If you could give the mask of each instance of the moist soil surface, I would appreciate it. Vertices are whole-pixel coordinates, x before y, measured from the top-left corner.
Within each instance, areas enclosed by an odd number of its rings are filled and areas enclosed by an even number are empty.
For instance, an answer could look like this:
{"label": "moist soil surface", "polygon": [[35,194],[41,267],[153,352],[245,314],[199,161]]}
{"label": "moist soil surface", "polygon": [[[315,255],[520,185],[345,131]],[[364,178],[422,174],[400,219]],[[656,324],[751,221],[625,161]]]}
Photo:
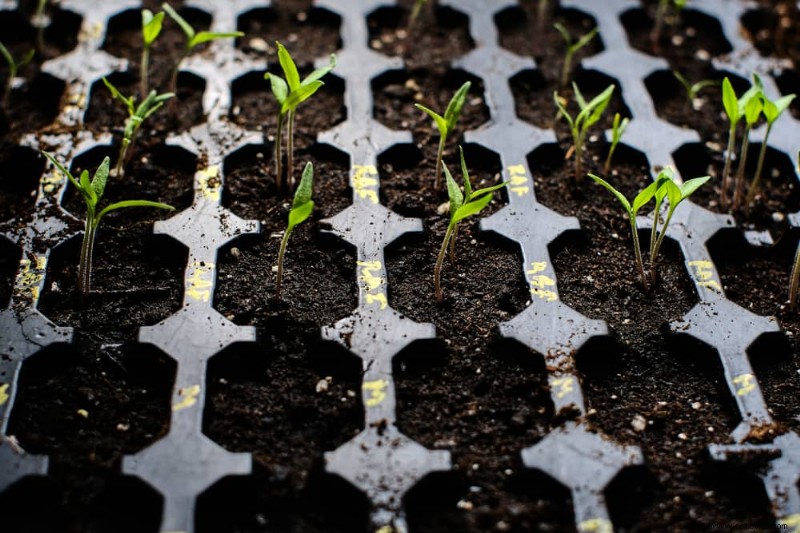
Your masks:
{"label": "moist soil surface", "polygon": [[[484,212],[461,223],[454,261],[444,261],[442,303],[433,298],[433,266],[447,226],[447,193],[433,187],[439,135],[415,102],[441,112],[463,81],[473,82],[459,124],[448,140],[443,158],[459,182],[458,148],[464,133],[490,120],[481,81],[448,65],[472,48],[466,16],[429,4],[409,32],[410,0],[398,5],[370,16],[370,46],[377,52],[406,59],[406,69],[373,80],[375,118],[390,128],[411,132],[414,143],[393,148],[379,160],[382,203],[399,214],[423,219],[423,233],[404,236],[386,250],[390,305],[408,318],[436,325],[437,339],[412,345],[395,359],[399,429],[428,448],[452,451],[453,471],[428,477],[407,496],[408,523],[415,532],[574,530],[570,495],[554,481],[523,469],[519,454],[564,421],[553,413],[542,356],[500,336],[497,327],[531,304],[517,246],[478,228],[478,219],[496,213],[508,200],[501,190]],[[199,531],[366,532],[367,502],[353,487],[323,472],[322,454],[349,441],[363,428],[359,359],[320,338],[320,328],[349,315],[356,306],[355,250],[327,234],[325,220],[351,205],[348,157],[315,141],[317,133],[344,121],[343,84],[333,79],[298,111],[294,175],[298,178],[307,160],[316,166],[312,219],[294,229],[288,248],[282,300],[275,298],[274,264],[292,198],[277,191],[273,157],[276,108],[260,71],[234,83],[231,121],[265,135],[265,144],[247,147],[226,157],[223,205],[241,218],[261,221],[262,233],[239,238],[220,251],[214,308],[236,324],[255,326],[259,342],[229,347],[210,361],[203,432],[228,450],[254,453],[255,476],[221,482],[202,496],[198,506]],[[564,158],[572,141],[564,121],[555,121],[554,90],[572,103],[572,89],[560,87],[564,43],[551,22],[561,21],[574,37],[590,31],[596,22],[581,12],[555,9],[541,27],[534,1],[498,16],[502,47],[535,59],[539,68],[512,79],[518,115],[538,127],[556,129],[557,144],[540,147],[529,158],[539,201],[556,212],[578,218],[582,230],[562,236],[550,249],[562,300],[590,318],[607,320],[611,335],[588,345],[576,356],[588,408],[584,422],[618,442],[642,447],[647,466],[621,475],[607,491],[612,520],[626,531],[704,530],[717,523],[771,524],[769,502],[751,464],[713,464],[705,451],[710,443],[726,443],[738,420],[714,350],[669,333],[669,325],[698,301],[677,246],[665,241],[655,287],[645,292],[634,262],[630,226],[617,200],[589,180],[573,181],[574,160]],[[9,430],[26,450],[51,456],[50,477],[21,482],[0,497],[0,512],[9,531],[157,531],[161,502],[154,490],[119,474],[121,456],[138,452],[167,433],[175,363],[160,350],[136,342],[138,327],[157,323],[181,308],[186,249],[171,238],[152,234],[152,223],[171,214],[152,210],[131,210],[109,215],[98,234],[92,294],[84,298],[75,289],[80,234],[53,252],[39,309],[57,324],[76,328],[74,344],[52,346],[25,363]],[[800,204],[787,155],[769,150],[761,194],[752,207],[734,213],[739,228],[771,231],[775,248],[748,247],[734,229],[715,240],[711,250],[728,297],[756,314],[775,315],[787,332],[758,342],[749,355],[777,425],[774,434],[798,427],[800,315],[787,305],[786,282],[797,241],[784,216]],[[201,80],[180,76],[177,109],[166,108],[143,127],[126,166],[126,179],[109,180],[108,201],[137,197],[169,203],[181,211],[191,205],[193,172],[204,163],[181,149],[165,146],[166,135],[203,123]],[[17,143],[26,132],[75,132],[53,124],[64,85],[39,73],[39,59],[20,74],[34,81],[12,92],[12,103],[0,124],[0,218],[19,224],[31,219],[43,158]],[[278,27],[303,74],[338,46],[338,18],[306,1],[287,1],[240,17],[238,48],[276,67],[273,43]],[[646,2],[623,18],[633,47],[661,57],[691,80],[722,78],[709,61],[729,49],[714,23],[690,10],[665,28],[657,54],[650,38],[655,2]],[[690,104],[668,70],[647,83],[663,119],[697,131],[699,140],[676,158],[683,176],[709,175],[718,184],[727,131],[720,131],[719,87],[707,88]],[[85,127],[112,134],[113,144],[94,148],[74,161],[72,172],[95,168],[106,154],[115,160],[125,111],[99,83],[93,87]],[[138,91],[137,12],[115,16],[106,52],[128,59],[132,68],[111,78],[127,95]],[[792,33],[772,48],[764,35],[788,19],[797,27],[796,7],[785,1],[776,21],[761,7],[744,22],[762,53],[797,59]],[[645,185],[648,162],[642,155],[621,145],[607,179],[630,198]],[[183,44],[177,27],[165,23],[165,36],[153,50],[153,87],[164,91]],[[608,148],[601,135],[615,113],[630,116],[623,94],[617,89],[606,116],[592,131],[584,158],[585,171],[600,173]],[[480,146],[463,145],[473,184],[485,187],[500,181],[500,158]],[[572,77],[588,98],[616,81],[581,67],[580,60],[603,51],[601,34],[574,58]],[[0,302],[6,304],[19,256],[18,247],[2,244]],[[45,57],[56,57],[75,46],[68,29],[46,32]],[[698,192],[696,202],[718,212],[719,185]],[[31,31],[14,33],[13,52],[21,55],[36,37]],[[82,212],[81,199],[68,187],[61,205],[78,217]],[[202,29],[211,22],[202,12],[184,10],[189,21]],[[42,512],[23,513],[23,502],[35,496]],[[737,94],[746,89],[748,80],[734,79]],[[641,231],[642,247],[648,247],[649,231]],[[525,38],[542,28],[540,41]],[[747,171],[758,157],[754,146]]]}

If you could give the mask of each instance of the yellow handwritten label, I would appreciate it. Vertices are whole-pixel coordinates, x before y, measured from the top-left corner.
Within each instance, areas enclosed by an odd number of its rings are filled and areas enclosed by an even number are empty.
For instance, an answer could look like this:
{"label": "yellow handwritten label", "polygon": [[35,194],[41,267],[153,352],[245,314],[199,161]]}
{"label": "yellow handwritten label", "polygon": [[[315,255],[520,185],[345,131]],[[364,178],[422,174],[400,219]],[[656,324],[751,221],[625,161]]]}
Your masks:
{"label": "yellow handwritten label", "polygon": [[517,196],[521,197],[530,193],[530,180],[523,165],[513,165],[508,167],[509,177],[509,182],[508,189],[513,193],[517,194]]}
{"label": "yellow handwritten label", "polygon": [[528,275],[528,280],[530,287],[530,293],[537,298],[550,302],[556,301],[559,298],[556,292],[547,288],[550,287],[555,287],[556,283],[552,278],[541,273],[547,269],[547,262],[532,262],[530,267],[526,272]]}
{"label": "yellow handwritten label", "polygon": [[369,395],[365,403],[368,407],[373,407],[378,405],[384,401],[386,397],[386,393],[385,391],[388,386],[388,381],[381,379],[377,380],[371,381],[365,381],[362,385],[362,389],[369,394]]}
{"label": "yellow handwritten label", "polygon": [[20,267],[17,273],[15,284],[15,293],[20,297],[33,301],[38,301],[40,294],[40,284],[45,275],[47,261],[44,256],[34,256],[34,262],[25,257],[20,260]]}
{"label": "yellow handwritten label", "polygon": [[213,271],[216,264],[205,262],[193,262],[190,268],[185,281],[185,292],[188,297],[196,301],[209,302],[211,295],[211,288],[213,285]]}
{"label": "yellow handwritten label", "polygon": [[732,379],[736,387],[736,394],[739,396],[744,396],[752,392],[755,388],[755,384],[754,382],[755,378],[753,374],[747,373],[736,376]]}
{"label": "yellow handwritten label", "polygon": [[800,514],[792,514],[777,520],[777,531],[784,531],[790,533],[800,533]]}
{"label": "yellow handwritten label", "polygon": [[551,387],[555,390],[555,395],[557,399],[561,399],[570,393],[574,391],[574,376],[566,376],[561,378],[555,378],[550,380]]}
{"label": "yellow handwritten label", "polygon": [[362,287],[366,291],[365,298],[366,305],[378,305],[381,310],[385,309],[388,305],[385,289],[386,280],[380,275],[384,265],[379,261],[357,261],[358,271],[358,279]]}
{"label": "yellow handwritten label", "polygon": [[193,385],[189,387],[178,389],[178,395],[181,399],[179,402],[173,405],[172,410],[175,412],[191,407],[196,404],[201,390],[199,385]]}
{"label": "yellow handwritten label", "polygon": [[375,204],[379,204],[378,191],[378,187],[379,183],[378,174],[376,167],[371,165],[353,165],[352,178],[352,185],[357,194],[363,199],[367,199]]}
{"label": "yellow handwritten label", "polygon": [[585,520],[578,525],[578,530],[582,533],[613,533],[613,526],[609,520],[602,518],[595,518],[593,519]]}
{"label": "yellow handwritten label", "polygon": [[0,406],[2,406],[6,404],[6,403],[10,398],[8,392],[10,385],[8,384],[4,384],[0,385]]}
{"label": "yellow handwritten label", "polygon": [[714,279],[713,264],[710,260],[696,260],[694,261],[689,261],[688,265],[694,269],[693,276],[698,285],[722,292],[722,288],[719,282]]}
{"label": "yellow handwritten label", "polygon": [[207,199],[213,201],[219,201],[221,193],[221,181],[219,175],[219,166],[211,166],[197,172],[195,176],[197,189],[201,192],[202,196]]}

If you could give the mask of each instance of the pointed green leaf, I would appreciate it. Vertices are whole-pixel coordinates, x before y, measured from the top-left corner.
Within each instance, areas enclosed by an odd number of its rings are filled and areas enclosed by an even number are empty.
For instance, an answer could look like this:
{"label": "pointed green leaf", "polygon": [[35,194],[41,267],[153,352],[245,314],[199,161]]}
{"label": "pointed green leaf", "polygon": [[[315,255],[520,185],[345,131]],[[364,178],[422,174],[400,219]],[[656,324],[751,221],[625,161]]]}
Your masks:
{"label": "pointed green leaf", "polygon": [[762,111],[763,107],[763,100],[760,98],[751,98],[747,103],[745,110],[745,115],[746,123],[750,126],[754,125],[757,121]]}
{"label": "pointed green leaf", "polygon": [[719,82],[715,80],[701,80],[691,86],[691,94],[696,95],[701,90],[707,87],[715,86],[719,85]]}
{"label": "pointed green leaf", "polygon": [[315,81],[319,80],[326,75],[336,67],[337,61],[335,54],[331,54],[329,58],[329,64],[323,67],[317,69],[302,80],[301,85],[305,85]]}
{"label": "pointed green leaf", "polygon": [[449,131],[447,121],[440,115],[434,111],[420,104],[415,104],[415,107],[423,111],[429,115],[435,122],[441,136],[446,136]]}
{"label": "pointed green leaf", "polygon": [[105,207],[97,216],[96,220],[99,224],[100,219],[106,214],[112,211],[125,208],[138,207],[150,207],[163,209],[172,211],[176,209],[168,204],[144,200],[127,200],[111,204]]}
{"label": "pointed green leaf", "polygon": [[142,12],[142,30],[143,40],[145,47],[150,47],[160,33],[162,29],[165,12],[160,12],[155,15],[148,9],[144,9]]}
{"label": "pointed green leaf", "polygon": [[596,182],[604,187],[614,195],[622,204],[631,219],[635,219],[635,214],[633,213],[632,208],[630,203],[624,195],[618,191],[611,185],[607,182],[601,178],[597,176],[592,174],[587,175]]}
{"label": "pointed green leaf", "polygon": [[493,197],[493,194],[487,194],[463,205],[456,210],[451,219],[451,223],[457,223],[468,217],[478,213],[490,203]]}
{"label": "pointed green leaf", "polygon": [[99,199],[103,197],[109,173],[110,163],[110,158],[106,156],[96,171],[91,183],[91,188]]}
{"label": "pointed green leaf", "polygon": [[445,112],[444,116],[447,126],[448,132],[452,130],[458,120],[463,106],[465,102],[467,93],[472,83],[468,81],[461,86],[451,99]]}
{"label": "pointed green leaf", "polygon": [[292,208],[294,208],[307,203],[311,201],[313,187],[314,169],[312,162],[308,162],[304,168],[301,179],[294,196]]}
{"label": "pointed green leaf", "polygon": [[281,107],[281,113],[285,113],[296,108],[300,104],[312,96],[324,83],[320,81],[316,81],[306,85],[300,86],[295,90],[291,91],[289,95],[283,103]]}
{"label": "pointed green leaf", "polygon": [[575,98],[579,105],[580,110],[584,110],[587,106],[587,103],[578,86],[576,82],[572,82],[573,91]]}
{"label": "pointed green leaf", "polygon": [[652,182],[635,196],[633,202],[631,209],[631,213],[635,217],[639,210],[644,206],[652,199],[656,196],[656,207],[660,206],[660,198],[657,197],[657,193],[661,188],[662,181],[656,180]]}
{"label": "pointed green leaf", "polygon": [[736,124],[740,119],[738,99],[728,77],[725,77],[722,84],[722,94],[723,106],[731,124]]}
{"label": "pointed green leaf", "polygon": [[575,120],[579,122],[582,114],[586,113],[586,117],[584,120],[584,129],[589,127],[598,122],[610,102],[611,97],[616,86],[612,84],[601,93],[589,102],[586,108],[579,115],[579,117]]}
{"label": "pointed green leaf", "polygon": [[6,46],[0,43],[0,55],[2,55],[7,63],[9,67],[9,69],[13,71],[16,70],[16,65],[13,57],[10,52],[6,47]]}
{"label": "pointed green leaf", "polygon": [[467,199],[472,198],[472,186],[467,166],[465,160],[464,154],[463,147],[459,145],[460,159],[461,168],[462,174],[464,178],[464,194]]}
{"label": "pointed green leaf", "polygon": [[680,189],[682,198],[685,199],[692,195],[698,188],[707,182],[710,178],[710,176],[705,176],[691,179],[687,181],[680,185]]}
{"label": "pointed green leaf", "polygon": [[476,198],[484,194],[493,192],[502,188],[506,186],[510,182],[505,182],[498,184],[480,189],[474,191],[472,195],[472,199]]}
{"label": "pointed green leaf", "polygon": [[571,48],[573,42],[571,36],[568,31],[563,25],[559,23],[555,23],[552,27],[560,33],[566,44],[568,48]]}
{"label": "pointed green leaf", "polygon": [[228,38],[237,38],[245,36],[243,32],[220,32],[200,31],[189,41],[188,46],[191,49],[199,45],[210,41]]}
{"label": "pointed green leaf", "polygon": [[265,73],[265,79],[269,79],[271,86],[271,90],[277,102],[282,105],[286,100],[288,96],[288,87],[285,81],[281,78],[275,75],[271,75],[270,73]]}
{"label": "pointed green leaf", "polygon": [[191,40],[195,35],[195,31],[183,17],[167,3],[163,3],[162,8],[181,28],[187,38],[187,42]]}
{"label": "pointed green leaf", "polygon": [[62,164],[51,154],[47,152],[43,151],[41,153],[47,157],[50,161],[62,174],[66,176],[76,189],[80,190],[81,188],[80,184],[74,177],[68,169]]}
{"label": "pointed green leaf", "polygon": [[672,70],[673,75],[680,83],[688,93],[692,92],[691,86],[692,87],[691,83],[677,70]]}
{"label": "pointed green leaf", "polygon": [[562,103],[556,91],[554,91],[553,96],[555,104],[560,114],[567,120],[569,124],[571,129],[574,129],[574,121]]}
{"label": "pointed green leaf", "polygon": [[445,174],[448,194],[450,205],[449,207],[451,215],[451,223],[452,221],[452,217],[459,208],[463,205],[464,197],[458,185],[453,178],[449,170],[442,160],[442,167]]}
{"label": "pointed green leaf", "polygon": [[598,32],[598,28],[596,27],[588,33],[583,36],[575,43],[570,47],[570,50],[573,54],[588,44],[595,36]]}
{"label": "pointed green leaf", "polygon": [[769,124],[773,124],[788,107],[796,96],[795,94],[790,94],[773,101],[764,98],[764,105],[763,112]]}
{"label": "pointed green leaf", "polygon": [[674,210],[677,206],[683,199],[680,187],[671,179],[664,182],[663,186],[666,190],[667,196],[669,201],[670,209]]}
{"label": "pointed green leaf", "polygon": [[300,87],[300,77],[296,65],[288,51],[280,42],[276,42],[278,49],[278,58],[286,79],[290,92],[293,92]]}
{"label": "pointed green leaf", "polygon": [[22,67],[26,65],[32,61],[34,57],[36,52],[35,49],[31,49],[21,58],[17,65],[17,70]]}
{"label": "pointed green leaf", "polygon": [[738,105],[738,113],[740,117],[745,115],[747,107],[754,99],[759,100],[763,92],[758,85],[753,85],[745,92],[739,100]]}
{"label": "pointed green leaf", "polygon": [[315,204],[312,200],[292,208],[290,211],[288,221],[287,232],[291,232],[294,228],[296,226],[307,220],[313,211]]}

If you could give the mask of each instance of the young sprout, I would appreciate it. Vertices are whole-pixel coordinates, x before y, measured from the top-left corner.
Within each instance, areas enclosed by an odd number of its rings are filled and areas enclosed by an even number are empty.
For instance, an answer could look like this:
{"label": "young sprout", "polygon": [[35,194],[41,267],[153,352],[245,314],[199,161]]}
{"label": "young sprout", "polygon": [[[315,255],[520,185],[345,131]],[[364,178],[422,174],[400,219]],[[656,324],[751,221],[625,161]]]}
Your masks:
{"label": "young sprout", "polygon": [[694,103],[700,91],[708,87],[719,85],[719,82],[714,80],[702,80],[696,83],[692,83],[676,69],[671,72],[684,88],[686,97],[687,110],[695,109]]}
{"label": "young sprout", "polygon": [[123,138],[116,164],[114,175],[118,177],[123,175],[123,166],[128,154],[129,147],[134,143],[137,133],[142,122],[154,114],[157,110],[163,106],[164,102],[173,97],[174,93],[167,93],[158,95],[155,90],[150,91],[147,97],[137,107],[135,104],[135,96],[126,97],[121,94],[119,90],[104,77],[102,80],[111,93],[114,98],[120,100],[125,106],[128,112],[129,116],[126,120],[123,134]]}
{"label": "young sprout", "polygon": [[561,82],[561,87],[566,87],[569,82],[569,77],[571,70],[572,61],[575,54],[592,40],[598,32],[598,28],[595,28],[583,36],[577,41],[573,42],[572,38],[567,29],[561,23],[555,23],[553,27],[561,34],[567,47],[562,71]]}
{"label": "young sprout", "polygon": [[408,36],[410,36],[417,20],[421,13],[422,9],[427,2],[427,0],[415,0],[414,5],[410,14],[406,32]]}
{"label": "young sprout", "polygon": [[744,205],[751,205],[757,193],[762,171],[767,148],[767,144],[772,127],[775,122],[788,107],[796,96],[795,94],[790,94],[773,101],[767,98],[762,92],[761,97],[763,101],[763,114],[767,122],[767,128],[761,146],[759,154],[755,176],[750,186],[746,200]]}
{"label": "young sprout", "polygon": [[91,288],[91,274],[93,250],[97,228],[103,216],[112,211],[133,207],[151,207],[169,210],[175,210],[172,206],[162,203],[144,200],[129,200],[117,202],[98,210],[98,205],[104,194],[109,172],[110,158],[106,156],[90,182],[88,170],[84,170],[77,180],[51,153],[43,152],[46,156],[83,196],[87,209],[84,232],[79,260],[78,287],[82,294],[87,295]]}
{"label": "young sprout", "polygon": [[612,141],[604,165],[604,174],[608,175],[612,158],[617,146],[629,123],[629,118],[621,119],[620,113],[616,113],[613,120],[612,127]]}
{"label": "young sprout", "polygon": [[576,185],[583,176],[583,147],[588,129],[599,121],[609,103],[615,87],[613,84],[609,86],[601,93],[589,102],[586,102],[577,85],[573,81],[573,90],[580,109],[578,115],[573,119],[562,103],[558,93],[554,91],[553,97],[559,112],[568,122],[573,139],[575,158],[575,172],[574,176]]}
{"label": "young sprout", "polygon": [[655,18],[654,26],[650,36],[652,47],[654,51],[658,51],[663,26],[671,2],[674,5],[678,14],[686,5],[688,0],[659,0]]}
{"label": "young sprout", "polygon": [[438,255],[434,271],[434,284],[436,301],[441,302],[443,298],[443,292],[441,286],[441,271],[448,246],[458,224],[462,220],[483,210],[491,200],[493,192],[505,186],[506,182],[478,190],[473,190],[470,182],[469,175],[465,172],[466,166],[463,162],[463,151],[462,153],[462,172],[464,172],[464,190],[463,194],[446,166],[442,163],[446,179],[449,199],[449,207],[450,219],[443,242]]}
{"label": "young sprout", "polygon": [[[745,171],[749,146],[749,133],[758,120],[763,110],[763,101],[761,97],[762,91],[759,89],[758,93],[747,101],[744,106],[745,130],[741,147],[735,182],[735,190],[734,195],[733,208],[736,209],[740,206],[744,189],[745,177]],[[757,85],[760,86],[760,79]]]}
{"label": "young sprout", "polygon": [[294,142],[294,123],[297,106],[309,98],[324,84],[320,79],[330,72],[336,65],[336,55],[330,54],[329,64],[314,71],[301,81],[295,63],[286,49],[280,42],[276,42],[278,50],[279,62],[286,78],[285,80],[274,74],[266,73],[264,78],[270,80],[271,90],[280,107],[277,122],[277,129],[275,139],[276,184],[279,192],[282,188],[282,136],[283,121],[287,120],[287,181],[290,188],[294,186],[293,170]]}
{"label": "young sprout", "polygon": [[729,135],[724,166],[721,178],[722,181],[720,203],[722,209],[727,209],[728,200],[727,196],[728,192],[728,177],[730,172],[732,157],[735,147],[736,130],[739,122],[744,115],[746,105],[751,99],[757,95],[760,90],[755,84],[745,93],[739,99],[737,96],[728,77],[725,77],[722,83],[722,96],[723,106],[729,121]]}
{"label": "young sprout", "polygon": [[187,40],[185,46],[183,55],[178,61],[173,72],[170,84],[170,92],[177,94],[177,79],[180,66],[184,59],[190,56],[194,48],[201,44],[215,40],[227,38],[238,38],[244,36],[243,32],[236,31],[232,32],[219,32],[201,31],[197,32],[180,14],[167,3],[163,3],[162,8],[180,27],[186,36]]}
{"label": "young sprout", "polygon": [[143,9],[141,13],[142,19],[142,29],[143,47],[140,65],[140,99],[144,100],[148,93],[149,61],[150,51],[153,43],[162,30],[163,20],[165,16],[164,11],[154,15],[149,9]]}
{"label": "young sprout", "polygon": [[305,167],[299,184],[294,197],[288,220],[288,224],[281,243],[278,256],[278,264],[276,286],[276,298],[280,301],[283,273],[283,260],[290,235],[294,227],[305,221],[311,215],[315,203],[311,200],[313,184],[313,166],[311,162],[308,162]]}
{"label": "young sprout", "polygon": [[13,57],[9,50],[0,42],[0,55],[2,55],[8,65],[9,69],[8,78],[4,90],[2,98],[2,108],[7,109],[13,85],[13,82],[17,75],[19,69],[31,62],[35,54],[35,50],[31,50],[26,54],[17,62]]}
{"label": "young sprout", "polygon": [[[649,290],[648,280],[645,274],[644,265],[639,241],[636,217],[639,210],[653,199],[655,199],[654,219],[650,245],[650,283],[655,284],[657,277],[657,257],[669,224],[676,208],[683,200],[687,198],[699,187],[709,179],[709,177],[695,178],[679,185],[674,182],[672,169],[668,167],[659,173],[655,181],[637,194],[632,203],[621,193],[603,179],[593,174],[589,174],[590,178],[610,191],[620,202],[626,210],[631,226],[636,261],[644,289]],[[669,201],[668,211],[663,223],[658,227],[661,205],[666,197]]]}
{"label": "young sprout", "polygon": [[440,134],[437,156],[437,161],[434,188],[439,191],[441,183],[441,175],[443,163],[443,154],[446,141],[448,135],[453,129],[457,122],[466,99],[467,92],[471,86],[471,82],[466,81],[458,90],[451,99],[443,116],[428,108],[420,104],[415,104],[416,107],[429,115],[434,121]]}

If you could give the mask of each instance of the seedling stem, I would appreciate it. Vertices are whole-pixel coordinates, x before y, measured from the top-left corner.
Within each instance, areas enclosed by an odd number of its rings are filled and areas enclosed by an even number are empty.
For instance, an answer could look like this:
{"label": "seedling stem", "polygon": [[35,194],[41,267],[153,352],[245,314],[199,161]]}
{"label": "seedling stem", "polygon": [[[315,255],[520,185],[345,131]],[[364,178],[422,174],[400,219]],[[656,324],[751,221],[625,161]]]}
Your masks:
{"label": "seedling stem", "polygon": [[293,200],[292,206],[289,215],[287,228],[282,239],[278,256],[278,261],[276,285],[276,299],[280,300],[281,296],[284,258],[290,235],[295,226],[305,221],[311,214],[314,207],[314,203],[311,199],[313,187],[313,166],[311,162],[308,162],[305,167],[299,184]]}

